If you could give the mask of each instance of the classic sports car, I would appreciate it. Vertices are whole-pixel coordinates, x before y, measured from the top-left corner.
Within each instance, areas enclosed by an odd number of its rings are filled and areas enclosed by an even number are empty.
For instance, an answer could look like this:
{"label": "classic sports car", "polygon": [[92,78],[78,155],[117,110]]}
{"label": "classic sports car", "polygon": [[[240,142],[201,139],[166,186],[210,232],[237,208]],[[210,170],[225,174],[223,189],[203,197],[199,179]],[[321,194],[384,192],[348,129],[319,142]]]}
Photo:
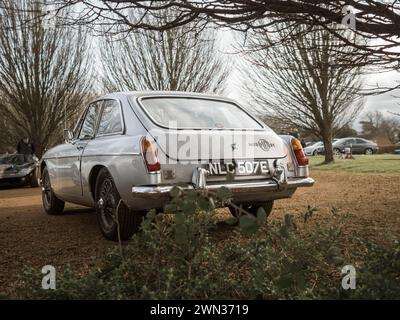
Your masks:
{"label": "classic sports car", "polygon": [[4,154],[0,156],[0,184],[25,185],[29,185],[32,187],[38,187],[37,171],[38,161],[37,157],[20,154]]}
{"label": "classic sports car", "polygon": [[279,136],[232,100],[215,96],[191,93],[156,92],[143,92],[113,93],[97,99],[89,104],[73,131],[66,130],[66,143],[47,150],[40,163],[43,205],[47,214],[58,214],[63,211],[65,201],[95,208],[99,227],[106,238],[113,240],[129,238],[138,229],[146,211],[155,208],[161,212],[170,199],[170,191],[178,184],[185,189],[203,189],[216,190],[224,186],[232,191],[234,204],[242,205],[247,212],[256,214],[258,208],[263,207],[268,215],[272,211],[273,200],[291,197],[298,187],[311,186],[315,183],[309,176],[308,161],[298,140],[289,136]]}

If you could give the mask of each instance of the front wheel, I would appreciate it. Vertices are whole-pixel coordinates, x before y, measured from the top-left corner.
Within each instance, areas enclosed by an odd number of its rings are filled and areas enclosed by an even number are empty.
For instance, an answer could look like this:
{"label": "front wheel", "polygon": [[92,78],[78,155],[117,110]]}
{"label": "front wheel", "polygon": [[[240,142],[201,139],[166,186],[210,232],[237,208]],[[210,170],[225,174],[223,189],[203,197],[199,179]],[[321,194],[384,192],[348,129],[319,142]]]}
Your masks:
{"label": "front wheel", "polygon": [[139,212],[132,212],[122,203],[120,203],[120,196],[116,188],[113,180],[110,174],[106,168],[102,168],[97,176],[95,193],[96,209],[97,222],[102,233],[106,238],[113,241],[128,240],[132,235],[138,231],[144,215]]}
{"label": "front wheel", "polygon": [[[264,203],[258,204],[237,204],[237,205],[242,207],[242,209],[251,214],[255,216],[257,215],[257,211],[261,206],[263,208],[265,212],[267,217],[269,217],[272,211],[274,201],[269,201]],[[230,205],[229,209],[232,215],[236,217],[240,214],[236,208]]]}
{"label": "front wheel", "polygon": [[339,156],[340,154],[341,156],[341,152],[340,149],[335,148],[333,151],[335,155]]}
{"label": "front wheel", "polygon": [[38,179],[37,169],[35,169],[31,175],[30,178],[29,182],[30,186],[34,188],[34,187],[38,187],[39,186]]}
{"label": "front wheel", "polygon": [[373,150],[369,148],[368,147],[365,151],[365,155],[372,155],[373,154]]}
{"label": "front wheel", "polygon": [[49,170],[45,167],[42,174],[42,198],[43,206],[47,214],[51,215],[55,215],[60,214],[64,211],[65,202],[57,198],[52,189],[49,175],[48,171]]}
{"label": "front wheel", "polygon": [[316,150],[314,150],[313,155],[316,156],[318,155],[318,151]]}

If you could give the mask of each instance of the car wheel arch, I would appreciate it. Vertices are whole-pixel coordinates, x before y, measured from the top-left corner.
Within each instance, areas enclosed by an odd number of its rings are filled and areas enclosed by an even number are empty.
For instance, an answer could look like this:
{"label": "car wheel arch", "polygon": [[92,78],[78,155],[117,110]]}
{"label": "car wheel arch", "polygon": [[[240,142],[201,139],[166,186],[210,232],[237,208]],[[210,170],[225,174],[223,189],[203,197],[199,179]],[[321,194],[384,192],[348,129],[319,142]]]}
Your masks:
{"label": "car wheel arch", "polygon": [[89,176],[89,183],[90,191],[93,201],[95,200],[95,192],[97,177],[99,173],[102,168],[107,168],[103,165],[95,165],[91,170]]}

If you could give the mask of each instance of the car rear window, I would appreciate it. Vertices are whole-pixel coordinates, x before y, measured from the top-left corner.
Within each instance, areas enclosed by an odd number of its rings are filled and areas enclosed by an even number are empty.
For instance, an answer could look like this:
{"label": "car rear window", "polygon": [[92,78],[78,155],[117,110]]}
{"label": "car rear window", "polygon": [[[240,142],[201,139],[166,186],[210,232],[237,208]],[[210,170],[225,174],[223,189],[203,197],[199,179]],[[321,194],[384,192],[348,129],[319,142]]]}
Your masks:
{"label": "car rear window", "polygon": [[230,102],[215,100],[194,98],[158,97],[156,98],[146,98],[142,99],[141,103],[145,111],[150,118],[159,125],[170,128],[189,129],[262,129],[263,127],[254,119],[243,110],[236,105]]}

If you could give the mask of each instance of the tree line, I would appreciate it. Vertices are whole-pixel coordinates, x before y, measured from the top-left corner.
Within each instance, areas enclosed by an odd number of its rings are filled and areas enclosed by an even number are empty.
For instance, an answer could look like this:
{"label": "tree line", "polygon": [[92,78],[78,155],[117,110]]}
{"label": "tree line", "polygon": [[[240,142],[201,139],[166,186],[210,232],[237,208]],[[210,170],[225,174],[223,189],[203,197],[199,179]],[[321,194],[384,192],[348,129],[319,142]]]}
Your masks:
{"label": "tree line", "polygon": [[[77,10],[79,1],[67,1],[3,0],[0,9],[0,150],[9,152],[19,139],[28,136],[33,140],[39,157],[48,148],[62,140],[62,128],[73,125],[86,103],[99,94],[114,91],[141,90],[173,90],[216,93],[226,89],[230,73],[235,67],[239,70],[248,106],[258,105],[261,116],[271,123],[278,121],[308,131],[323,140],[326,150],[330,150],[334,135],[350,124],[362,106],[362,75],[366,67],[372,64],[371,59],[365,52],[369,48],[361,34],[349,31],[341,26],[332,27],[299,19],[295,13],[282,19],[283,11],[273,18],[261,13],[261,4],[255,1],[251,19],[244,14],[247,2],[227,1],[235,4],[232,17],[223,18],[231,8],[223,8],[223,3],[215,2],[211,6],[215,11],[199,9],[194,2],[188,1],[186,6],[179,6],[179,2],[159,1],[157,5],[147,1],[128,1],[118,5],[113,1],[99,1],[107,10],[99,11],[87,1]],[[235,42],[245,62],[235,66],[229,57],[220,51],[218,37],[218,27],[221,23],[240,30],[247,25],[247,31],[238,33]],[[325,162],[333,161],[333,155],[327,151]]]}

